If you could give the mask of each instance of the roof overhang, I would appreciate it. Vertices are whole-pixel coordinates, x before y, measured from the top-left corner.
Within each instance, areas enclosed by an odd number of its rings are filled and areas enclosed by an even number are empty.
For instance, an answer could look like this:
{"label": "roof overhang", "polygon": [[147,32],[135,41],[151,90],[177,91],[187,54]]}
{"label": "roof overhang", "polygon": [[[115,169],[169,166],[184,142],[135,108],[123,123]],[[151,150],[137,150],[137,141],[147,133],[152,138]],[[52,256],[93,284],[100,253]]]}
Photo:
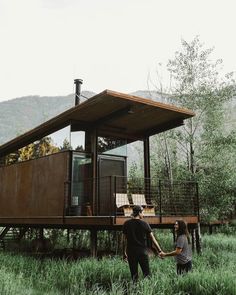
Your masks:
{"label": "roof overhang", "polygon": [[137,140],[183,125],[184,120],[195,115],[192,111],[174,106],[139,97],[116,92],[109,90],[105,90],[86,101],[80,104],[75,106],[18,137],[0,146],[0,157],[15,151],[22,147],[54,132],[70,124],[72,131],[86,131],[96,129],[99,136],[108,136],[127,139],[129,142]]}

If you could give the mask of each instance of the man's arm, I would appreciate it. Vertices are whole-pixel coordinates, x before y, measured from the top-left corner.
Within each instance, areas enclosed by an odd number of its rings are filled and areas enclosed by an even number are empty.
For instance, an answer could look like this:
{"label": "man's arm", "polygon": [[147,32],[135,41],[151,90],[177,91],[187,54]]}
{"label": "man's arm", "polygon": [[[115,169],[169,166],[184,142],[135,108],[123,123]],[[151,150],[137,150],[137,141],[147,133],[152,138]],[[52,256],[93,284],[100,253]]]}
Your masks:
{"label": "man's arm", "polygon": [[158,253],[163,251],[161,249],[161,248],[154,235],[153,232],[150,232],[150,237],[152,241],[155,246],[156,249]]}

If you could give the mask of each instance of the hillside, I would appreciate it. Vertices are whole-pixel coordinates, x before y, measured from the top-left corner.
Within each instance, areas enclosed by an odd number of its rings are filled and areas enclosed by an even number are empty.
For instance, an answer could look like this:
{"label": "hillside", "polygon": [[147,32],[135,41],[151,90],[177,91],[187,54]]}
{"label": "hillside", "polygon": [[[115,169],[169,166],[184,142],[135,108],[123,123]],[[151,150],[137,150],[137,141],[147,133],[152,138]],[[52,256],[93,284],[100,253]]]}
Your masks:
{"label": "hillside", "polygon": [[[70,108],[74,105],[74,94],[71,94],[67,96],[46,97],[48,96],[27,96],[14,99],[6,101],[0,103],[0,145],[25,132],[48,120],[62,112]],[[82,95],[89,98],[95,94],[93,92],[83,91]],[[85,98],[81,97],[82,102]]]}

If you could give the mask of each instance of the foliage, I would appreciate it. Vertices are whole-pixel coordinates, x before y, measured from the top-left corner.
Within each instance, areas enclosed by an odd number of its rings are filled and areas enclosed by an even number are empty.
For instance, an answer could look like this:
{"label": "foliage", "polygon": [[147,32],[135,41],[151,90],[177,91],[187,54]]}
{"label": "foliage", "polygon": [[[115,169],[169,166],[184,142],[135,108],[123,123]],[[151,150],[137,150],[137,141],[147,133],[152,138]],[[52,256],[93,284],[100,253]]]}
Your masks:
{"label": "foliage", "polygon": [[[91,258],[82,259],[77,261],[57,260],[46,259],[40,260],[30,257],[0,252],[0,294],[14,295],[29,294],[34,295],[53,294],[57,295],[82,294],[164,294],[175,295],[179,294],[205,295],[209,294],[230,295],[234,295],[236,290],[236,263],[235,259],[236,243],[236,237],[232,235],[215,234],[217,235],[203,235],[203,251],[202,255],[193,254],[193,271],[182,277],[178,277],[175,272],[175,261],[169,257],[163,260],[150,256],[152,275],[150,279],[142,279],[141,274],[138,283],[133,285],[131,281],[128,265],[118,256],[98,260]],[[164,250],[173,249],[171,233],[157,231],[158,238]]]}
{"label": "foliage", "polygon": [[37,158],[55,153],[59,151],[59,148],[54,145],[52,139],[49,137],[45,137],[41,139],[24,147],[20,149],[15,153],[9,154],[6,158],[6,164],[11,164]]}
{"label": "foliage", "polygon": [[58,148],[54,146],[52,139],[49,137],[45,137],[41,139],[40,140],[21,149],[20,150],[20,159],[18,160],[22,161],[30,159],[32,159],[48,155],[58,152],[59,150]]}
{"label": "foliage", "polygon": [[63,145],[60,147],[60,151],[69,150],[73,149],[72,148],[68,139],[66,137],[63,141]]}
{"label": "foliage", "polygon": [[129,169],[129,178],[131,179],[135,179],[143,177],[143,174],[137,162],[132,162]]}
{"label": "foliage", "polygon": [[195,111],[196,116],[185,121],[185,126],[156,136],[151,140],[152,148],[155,152],[152,156],[151,163],[153,174],[161,178],[166,178],[170,180],[177,179],[191,179],[199,182],[202,218],[207,220],[222,218],[226,217],[231,213],[235,200],[236,189],[235,184],[236,173],[235,160],[235,132],[231,129],[226,129],[225,121],[227,116],[225,107],[233,98],[235,94],[236,86],[233,73],[226,74],[223,78],[221,74],[222,60],[213,61],[211,57],[213,49],[205,49],[197,36],[193,41],[189,43],[182,39],[182,51],[177,51],[174,58],[168,62],[167,67],[171,77],[171,87],[169,90],[169,102],[185,107]]}
{"label": "foliage", "polygon": [[219,217],[222,219],[227,218],[232,213],[233,215],[236,192],[235,182],[236,172],[236,164],[233,158],[236,148],[236,144],[235,135],[232,134],[225,136],[219,134],[203,145],[201,147],[199,164],[198,179],[201,186],[201,203],[204,204],[205,210],[203,216],[205,220],[212,218],[218,219]]}

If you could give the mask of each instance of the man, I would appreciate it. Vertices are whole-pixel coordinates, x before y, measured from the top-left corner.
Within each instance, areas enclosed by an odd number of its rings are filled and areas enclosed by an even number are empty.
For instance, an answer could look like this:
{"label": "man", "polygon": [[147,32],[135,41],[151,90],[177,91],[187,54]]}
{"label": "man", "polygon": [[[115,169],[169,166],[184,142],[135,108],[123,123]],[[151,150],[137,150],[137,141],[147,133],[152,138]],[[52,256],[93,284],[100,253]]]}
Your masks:
{"label": "man", "polygon": [[143,215],[143,208],[140,206],[134,206],[133,209],[132,219],[126,221],[123,226],[123,234],[125,242],[124,253],[124,258],[128,260],[131,276],[133,281],[137,281],[138,277],[138,263],[142,270],[144,277],[150,276],[149,260],[148,255],[147,240],[151,239],[158,253],[162,251],[152,232],[150,225],[146,222],[142,220],[144,216]]}

